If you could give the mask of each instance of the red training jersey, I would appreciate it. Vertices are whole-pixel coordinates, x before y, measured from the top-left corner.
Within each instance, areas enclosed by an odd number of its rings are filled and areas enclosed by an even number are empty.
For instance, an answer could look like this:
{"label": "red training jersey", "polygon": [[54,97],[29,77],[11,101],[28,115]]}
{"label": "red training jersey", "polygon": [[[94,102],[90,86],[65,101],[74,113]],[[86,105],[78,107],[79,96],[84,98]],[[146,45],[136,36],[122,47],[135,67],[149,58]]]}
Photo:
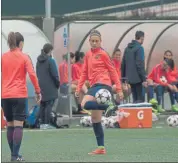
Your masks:
{"label": "red training jersey", "polygon": [[2,55],[2,98],[24,98],[28,97],[28,95],[26,83],[26,77],[27,71],[35,89],[36,93],[40,93],[40,88],[38,82],[38,80],[31,61],[30,57],[22,52],[19,48],[16,48],[16,49],[8,51]]}
{"label": "red training jersey", "polygon": [[174,70],[169,69],[169,73],[167,73],[167,79],[169,83],[171,83],[178,82],[178,72],[175,66],[174,69]]}
{"label": "red training jersey", "polygon": [[[148,76],[148,79],[150,79],[154,81],[154,82],[159,84],[163,86],[167,86],[169,84],[167,83],[171,83],[171,80],[173,83],[171,76],[170,77],[171,73],[171,72],[170,68],[167,72],[162,69],[162,65],[160,64],[157,65],[153,68],[151,72]],[[167,81],[168,82],[162,82],[161,79],[163,77],[165,77]]]}
{"label": "red training jersey", "polygon": [[93,86],[95,84],[104,84],[110,86],[112,86],[112,80],[116,85],[116,89],[117,91],[121,91],[121,88],[120,79],[109,56],[103,49],[99,48],[95,49],[92,49],[86,53],[85,57],[84,58],[83,71],[82,69],[81,77],[80,77],[77,89],[78,93],[80,91],[85,81],[88,80],[90,84],[90,86]]}
{"label": "red training jersey", "polygon": [[115,67],[119,77],[121,78],[121,61],[120,61],[116,59],[112,59],[112,61],[114,65],[114,67]]}
{"label": "red training jersey", "polygon": [[60,83],[61,85],[65,83],[68,83],[68,65],[66,61],[64,61],[60,64],[59,65],[59,69]]}
{"label": "red training jersey", "polygon": [[81,76],[83,64],[79,62],[78,62],[72,65],[72,82],[77,83],[78,83],[79,78],[80,80],[80,74]]}

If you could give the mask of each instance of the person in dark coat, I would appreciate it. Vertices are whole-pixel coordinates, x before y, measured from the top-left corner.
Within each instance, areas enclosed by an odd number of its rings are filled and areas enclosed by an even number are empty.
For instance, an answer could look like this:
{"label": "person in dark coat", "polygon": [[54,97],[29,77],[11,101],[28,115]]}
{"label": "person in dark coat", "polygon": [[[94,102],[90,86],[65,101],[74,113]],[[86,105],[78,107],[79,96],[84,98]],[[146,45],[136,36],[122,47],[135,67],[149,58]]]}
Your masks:
{"label": "person in dark coat", "polygon": [[44,129],[53,127],[50,124],[50,119],[52,108],[56,99],[58,98],[58,91],[60,84],[58,72],[57,67],[55,61],[52,57],[51,52],[52,54],[53,47],[52,45],[47,43],[47,44],[44,45],[40,55],[39,55],[37,59],[36,70],[39,83],[41,90],[42,98],[40,106],[40,115],[41,123],[40,128]]}
{"label": "person in dark coat", "polygon": [[144,32],[140,31],[137,31],[135,35],[135,40],[131,40],[133,41],[127,45],[129,46],[127,46],[124,53],[122,62],[121,67],[122,78],[127,78],[128,81],[131,87],[133,98],[133,102],[135,103],[139,103],[144,101],[142,90],[142,85],[146,85],[146,81],[145,62],[144,49],[142,45],[144,40]]}

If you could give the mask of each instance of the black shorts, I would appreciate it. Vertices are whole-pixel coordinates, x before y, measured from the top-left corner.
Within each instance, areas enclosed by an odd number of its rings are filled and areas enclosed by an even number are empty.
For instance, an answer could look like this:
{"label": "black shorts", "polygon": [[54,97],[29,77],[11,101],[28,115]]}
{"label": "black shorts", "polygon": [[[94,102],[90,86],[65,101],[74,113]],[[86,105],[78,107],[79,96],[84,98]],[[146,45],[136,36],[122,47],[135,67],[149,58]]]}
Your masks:
{"label": "black shorts", "polygon": [[87,93],[87,95],[91,95],[91,96],[95,97],[96,93],[101,89],[107,89],[111,94],[112,96],[112,87],[108,86],[109,85],[100,84],[96,84],[94,85],[90,88],[89,89]]}
{"label": "black shorts", "polygon": [[26,98],[9,98],[7,99],[3,99],[1,100],[2,104],[1,105],[3,109],[4,113],[4,115],[6,118],[7,122],[10,122],[15,120],[20,121],[24,121],[26,118],[26,113],[25,109],[26,105]]}

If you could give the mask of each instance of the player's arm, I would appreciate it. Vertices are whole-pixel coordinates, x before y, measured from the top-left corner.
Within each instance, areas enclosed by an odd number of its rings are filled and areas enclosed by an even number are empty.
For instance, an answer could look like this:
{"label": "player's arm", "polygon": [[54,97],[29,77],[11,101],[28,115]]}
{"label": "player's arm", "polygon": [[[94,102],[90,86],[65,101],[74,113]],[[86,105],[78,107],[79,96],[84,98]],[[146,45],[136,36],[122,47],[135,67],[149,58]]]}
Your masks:
{"label": "player's arm", "polygon": [[82,71],[80,78],[78,82],[78,84],[76,92],[80,92],[82,87],[87,79],[88,75],[88,62],[87,55],[85,55],[84,60]]}
{"label": "player's arm", "polygon": [[24,55],[25,59],[25,66],[28,73],[31,81],[34,87],[36,94],[39,94],[40,93],[40,89],[38,81],[38,79],[34,70],[33,65],[31,59],[28,55]]}
{"label": "player's arm", "polygon": [[72,82],[73,84],[77,84],[78,83],[77,78],[77,71],[75,65],[76,64],[72,65]]}
{"label": "player's arm", "polygon": [[105,64],[109,71],[111,79],[115,84],[116,86],[116,90],[117,92],[121,92],[122,90],[121,86],[120,77],[119,77],[117,72],[108,54],[103,54],[103,60]]}
{"label": "player's arm", "polygon": [[154,72],[155,74],[154,70],[155,71],[154,67],[148,76],[148,79],[153,80],[154,80]]}
{"label": "player's arm", "polygon": [[126,51],[125,49],[124,54],[122,59],[121,68],[121,74],[122,78],[125,78],[126,76],[126,68],[125,59]]}
{"label": "player's arm", "polygon": [[167,83],[165,83],[160,80],[160,76],[158,70],[157,72],[158,68],[159,67],[157,67],[153,68],[153,69],[149,75],[148,74],[148,79],[150,79],[154,81],[155,83],[163,86],[167,86]]}

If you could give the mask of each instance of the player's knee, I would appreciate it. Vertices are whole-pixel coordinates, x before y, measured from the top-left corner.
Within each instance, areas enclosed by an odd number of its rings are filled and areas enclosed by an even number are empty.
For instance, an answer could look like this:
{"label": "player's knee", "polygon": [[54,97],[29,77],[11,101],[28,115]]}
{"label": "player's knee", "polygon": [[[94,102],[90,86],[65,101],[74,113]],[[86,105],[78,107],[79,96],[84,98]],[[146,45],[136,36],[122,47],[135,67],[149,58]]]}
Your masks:
{"label": "player's knee", "polygon": [[75,93],[76,89],[77,86],[74,84],[71,85],[72,93]]}
{"label": "player's knee", "polygon": [[14,120],[14,124],[13,122],[14,126],[23,126],[24,121]]}
{"label": "player's knee", "polygon": [[14,126],[14,122],[12,121],[8,122],[7,121],[7,126]]}

